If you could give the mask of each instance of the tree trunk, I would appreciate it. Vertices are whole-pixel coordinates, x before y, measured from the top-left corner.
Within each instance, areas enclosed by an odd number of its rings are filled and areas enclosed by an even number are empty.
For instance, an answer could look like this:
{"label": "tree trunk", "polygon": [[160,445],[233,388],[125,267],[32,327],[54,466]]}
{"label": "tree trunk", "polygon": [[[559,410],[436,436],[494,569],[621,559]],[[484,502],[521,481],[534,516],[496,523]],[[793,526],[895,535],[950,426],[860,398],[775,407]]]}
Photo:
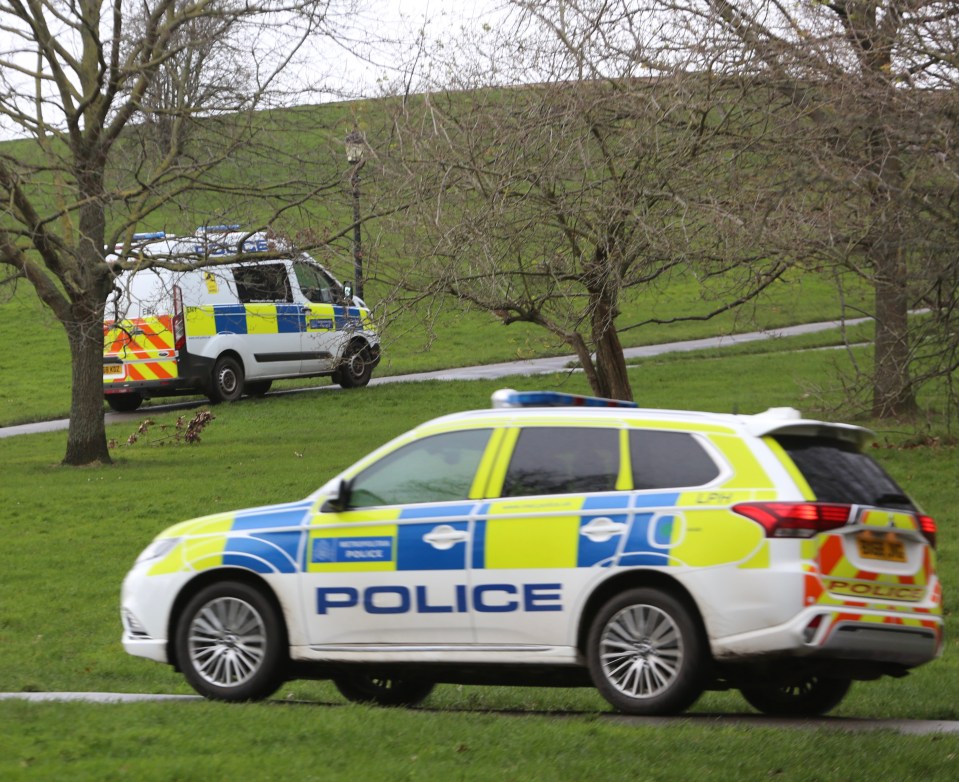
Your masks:
{"label": "tree trunk", "polygon": [[633,397],[623,350],[614,322],[614,307],[607,296],[593,295],[594,300],[591,309],[592,338],[596,348],[596,374],[599,387],[595,391],[604,398],[632,401]]}
{"label": "tree trunk", "polygon": [[918,410],[909,371],[908,301],[905,283],[907,278],[900,247],[894,242],[892,247],[879,247],[874,260],[875,276],[874,288],[875,314],[875,331],[872,415],[877,418],[893,418],[913,415]]}
{"label": "tree trunk", "polygon": [[104,422],[102,385],[103,323],[102,304],[98,307],[82,301],[72,306],[74,318],[72,324],[66,324],[72,359],[72,389],[70,419],[66,453],[62,464],[76,466],[97,463],[107,464],[112,462],[107,445]]}

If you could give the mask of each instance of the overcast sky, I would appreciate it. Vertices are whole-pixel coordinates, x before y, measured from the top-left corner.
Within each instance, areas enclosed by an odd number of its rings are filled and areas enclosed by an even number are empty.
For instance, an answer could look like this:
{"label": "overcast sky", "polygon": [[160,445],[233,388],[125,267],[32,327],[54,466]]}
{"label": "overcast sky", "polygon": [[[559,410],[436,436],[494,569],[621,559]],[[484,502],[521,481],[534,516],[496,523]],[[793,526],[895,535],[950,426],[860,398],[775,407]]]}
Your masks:
{"label": "overcast sky", "polygon": [[[447,46],[462,35],[480,35],[484,24],[495,24],[508,0],[354,0],[358,10],[351,18],[341,14],[331,22],[337,33],[336,39],[314,38],[305,46],[287,73],[292,90],[300,90],[309,85],[312,89],[299,96],[298,102],[315,102],[377,96],[406,84],[417,90],[431,74],[432,62],[425,53],[439,46]],[[0,17],[0,44],[7,52],[16,39],[2,29],[4,20]],[[21,135],[0,120],[0,139]],[[333,0],[333,9],[341,10],[346,3]]]}

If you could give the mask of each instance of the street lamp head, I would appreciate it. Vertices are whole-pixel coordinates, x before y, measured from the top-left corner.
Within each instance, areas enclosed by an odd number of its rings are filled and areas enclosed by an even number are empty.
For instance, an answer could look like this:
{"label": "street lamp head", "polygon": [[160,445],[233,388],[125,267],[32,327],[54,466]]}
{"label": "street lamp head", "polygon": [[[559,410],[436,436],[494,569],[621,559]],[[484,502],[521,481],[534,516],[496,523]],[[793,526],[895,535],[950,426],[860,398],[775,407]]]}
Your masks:
{"label": "street lamp head", "polygon": [[355,129],[346,135],[345,141],[347,161],[351,164],[356,164],[362,161],[364,154],[366,144],[364,134],[357,129]]}

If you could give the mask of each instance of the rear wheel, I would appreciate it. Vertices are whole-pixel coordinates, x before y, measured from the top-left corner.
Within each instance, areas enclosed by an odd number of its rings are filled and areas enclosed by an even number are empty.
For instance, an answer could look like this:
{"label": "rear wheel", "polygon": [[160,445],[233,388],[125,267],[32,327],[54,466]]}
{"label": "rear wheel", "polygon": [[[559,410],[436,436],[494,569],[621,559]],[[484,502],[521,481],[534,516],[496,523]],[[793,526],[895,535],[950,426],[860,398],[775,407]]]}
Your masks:
{"label": "rear wheel", "polygon": [[372,357],[368,347],[359,342],[354,342],[347,347],[333,376],[334,381],[344,388],[353,388],[366,386],[372,377],[373,365]]}
{"label": "rear wheel", "polygon": [[371,703],[383,706],[415,706],[422,702],[434,690],[434,683],[418,679],[393,678],[376,674],[358,673],[351,673],[334,678],[333,683],[342,695],[350,701],[362,703]]}
{"label": "rear wheel", "polygon": [[104,395],[107,403],[111,409],[117,412],[132,412],[139,408],[144,398],[138,393],[134,393],[112,394]]}
{"label": "rear wheel", "polygon": [[212,388],[209,396],[212,402],[232,402],[237,400],[242,396],[244,388],[244,378],[242,366],[239,361],[230,356],[222,356],[215,364],[212,377]]}
{"label": "rear wheel", "polygon": [[188,603],[177,624],[175,642],[178,663],[186,679],[197,692],[210,699],[230,701],[258,700],[269,696],[282,684],[284,663],[286,659],[285,636],[282,623],[274,606],[259,590],[241,582],[225,581],[205,587]]}
{"label": "rear wheel", "polygon": [[589,671],[594,684],[611,705],[624,713],[640,715],[657,715],[678,713],[689,707],[702,693],[708,656],[702,634],[689,609],[671,594],[652,588],[630,589],[612,599],[596,615],[588,636],[587,656]]}
{"label": "rear wheel", "polygon": [[788,684],[750,686],[741,688],[742,695],[750,705],[767,715],[790,717],[805,717],[823,715],[839,705],[851,687],[851,680],[842,678],[824,678],[811,674]]}

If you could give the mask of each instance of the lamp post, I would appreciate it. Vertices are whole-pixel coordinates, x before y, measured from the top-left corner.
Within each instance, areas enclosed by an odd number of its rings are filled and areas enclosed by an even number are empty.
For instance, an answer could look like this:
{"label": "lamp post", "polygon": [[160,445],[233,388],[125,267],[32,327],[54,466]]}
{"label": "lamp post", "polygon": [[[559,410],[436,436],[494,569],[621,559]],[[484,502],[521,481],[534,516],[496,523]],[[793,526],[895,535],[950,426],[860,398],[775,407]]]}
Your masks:
{"label": "lamp post", "polygon": [[362,247],[361,242],[360,207],[360,171],[364,164],[365,138],[359,130],[354,128],[345,138],[347,161],[352,167],[350,177],[353,207],[353,249],[355,293],[361,300],[363,297]]}

